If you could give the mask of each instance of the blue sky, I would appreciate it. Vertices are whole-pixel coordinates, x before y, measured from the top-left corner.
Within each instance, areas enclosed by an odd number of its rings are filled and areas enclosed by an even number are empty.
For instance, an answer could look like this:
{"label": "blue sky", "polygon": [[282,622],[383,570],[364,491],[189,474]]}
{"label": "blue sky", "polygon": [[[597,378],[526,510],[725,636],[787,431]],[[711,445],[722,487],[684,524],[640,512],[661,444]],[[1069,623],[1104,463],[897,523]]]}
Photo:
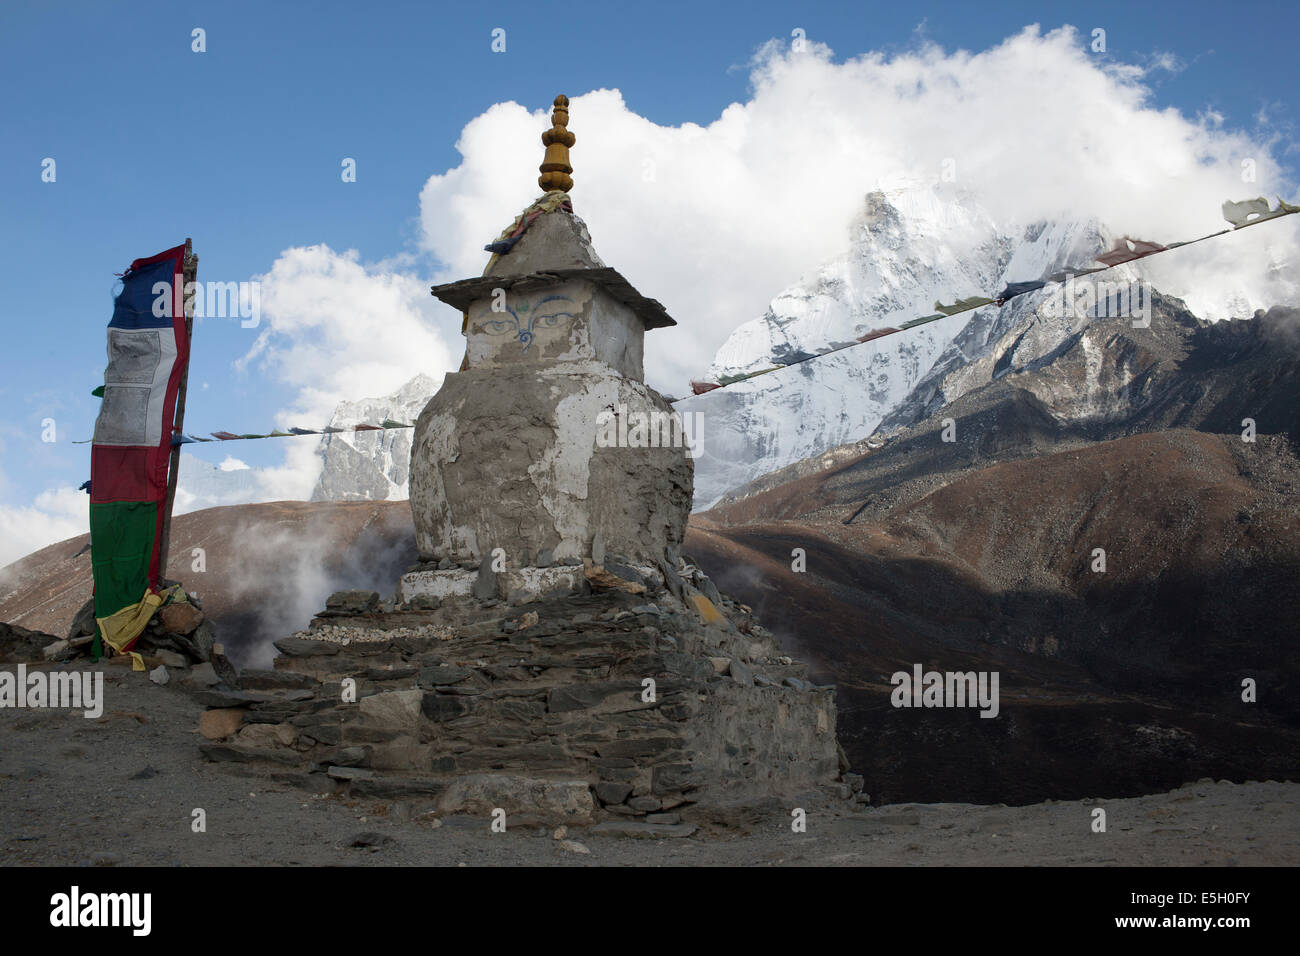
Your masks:
{"label": "blue sky", "polygon": [[[1077,27],[1081,49],[1097,26],[1106,30],[1106,61],[1142,67],[1147,111],[1174,110],[1191,121],[1210,112],[1223,132],[1239,131],[1268,148],[1280,188],[1295,181],[1298,9],[1265,3],[915,4],[670,3],[478,4],[404,3],[11,3],[0,8],[0,272],[4,282],[5,375],[0,376],[0,508],[27,509],[40,493],[76,485],[89,476],[88,439],[96,412],[114,278],[129,262],[193,237],[204,280],[240,281],[268,273],[286,249],[324,244],[337,252],[354,248],[363,264],[386,263],[423,282],[445,270],[426,235],[437,216],[419,199],[428,179],[462,165],[456,144],[465,127],[496,104],[514,101],[531,111],[545,108],[554,94],[617,89],[628,112],[661,127],[713,124],[728,106],[752,97],[751,60],[767,40],[788,44],[793,28],[832,48],[835,63],[874,52],[888,59],[933,43],[948,54],[993,48],[1030,24]],[[306,408],[301,385],[255,362],[236,368],[262,330],[212,318],[196,328],[187,424],[199,430],[268,430],[286,407]],[[284,451],[266,442],[200,451],[213,462],[232,452],[253,466],[275,464]],[[966,133],[1016,150],[1023,117],[1008,114],[1002,123]],[[576,199],[581,200],[584,137],[598,135],[574,112]],[[459,349],[452,322],[431,318],[452,351]],[[341,158],[357,160],[357,183],[340,183]],[[491,52],[492,29],[506,30],[506,53]],[[206,53],[191,51],[193,28],[206,30]],[[57,181],[41,182],[41,162],[56,160]],[[42,421],[55,420],[58,441],[42,442]],[[485,242],[504,224],[497,216],[479,229]],[[509,192],[529,198],[532,184],[511,182]],[[540,161],[541,145],[522,158],[530,170]],[[770,277],[769,299],[790,277]],[[706,367],[716,340],[696,364]]]}

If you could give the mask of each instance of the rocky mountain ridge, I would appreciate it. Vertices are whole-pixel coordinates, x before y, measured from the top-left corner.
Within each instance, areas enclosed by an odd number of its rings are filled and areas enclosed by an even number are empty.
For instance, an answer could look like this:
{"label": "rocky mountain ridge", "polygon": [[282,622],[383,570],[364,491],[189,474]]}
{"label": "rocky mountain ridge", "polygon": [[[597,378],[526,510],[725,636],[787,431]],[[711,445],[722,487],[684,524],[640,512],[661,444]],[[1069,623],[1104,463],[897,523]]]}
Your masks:
{"label": "rocky mountain ridge", "polygon": [[[322,469],[310,500],[395,500],[409,498],[409,473],[412,433],[404,428],[379,431],[345,432],[322,436],[318,450],[322,463]],[[387,419],[413,424],[440,384],[429,376],[420,373],[388,396],[341,402],[327,424],[331,427],[349,428],[358,424],[379,424]]]}
{"label": "rocky mountain ridge", "polygon": [[[966,295],[995,293],[1005,285],[1092,264],[1095,255],[1111,246],[1112,235],[1095,220],[1018,225],[995,222],[969,194],[913,184],[868,194],[847,251],[775,298],[766,314],[739,327],[719,351],[708,378],[741,373],[820,353],[880,328],[895,327]],[[708,508],[726,493],[775,470],[919,418],[988,378],[985,358],[1002,356],[1011,340],[1025,353],[1045,354],[1092,319],[1096,313],[1045,315],[1042,306],[1052,293],[1046,290],[1014,299],[1003,307],[989,306],[831,354],[678,403],[678,410],[702,413],[705,420],[704,450],[696,463],[696,509]],[[1108,272],[1109,280],[1127,284],[1136,277],[1129,266]]]}
{"label": "rocky mountain ridge", "polygon": [[[1277,308],[1248,321],[1209,323],[1196,319],[1176,300],[1156,297],[1149,329],[1118,319],[1095,320],[1045,356],[1016,365],[916,423],[769,474],[695,519],[688,547],[729,591],[754,606],[814,667],[815,676],[841,687],[841,741],[871,790],[910,778],[909,798],[938,800],[993,759],[1018,800],[1105,779],[1114,792],[1131,792],[1207,768],[1216,775],[1272,774],[1294,779],[1300,719],[1292,634],[1300,603],[1300,529],[1294,502],[1300,479],[1296,437],[1300,432],[1300,311]],[[996,669],[1001,672],[1005,724],[942,711],[921,723],[890,707],[888,674],[918,662],[939,670]],[[1268,688],[1268,701],[1242,699],[1247,679]],[[806,572],[791,568],[796,547],[806,554]]]}

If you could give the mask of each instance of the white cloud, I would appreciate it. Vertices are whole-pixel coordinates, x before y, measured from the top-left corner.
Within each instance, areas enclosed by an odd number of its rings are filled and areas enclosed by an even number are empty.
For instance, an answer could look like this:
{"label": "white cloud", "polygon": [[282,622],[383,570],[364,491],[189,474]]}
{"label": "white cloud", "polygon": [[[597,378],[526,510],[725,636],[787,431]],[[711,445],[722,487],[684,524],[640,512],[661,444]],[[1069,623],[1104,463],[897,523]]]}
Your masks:
{"label": "white cloud", "polygon": [[1183,59],[1168,51],[1153,51],[1148,58],[1148,71],[1154,71],[1159,70],[1171,73],[1179,73],[1186,69],[1187,65]]}
{"label": "white cloud", "polygon": [[229,455],[218,465],[219,470],[224,471],[235,471],[246,470],[250,467],[244,462]]}
{"label": "white cloud", "polygon": [[[984,52],[946,51],[931,43],[893,57],[871,52],[836,64],[828,47],[810,42],[807,54],[792,54],[788,42],[767,44],[752,61],[752,95],[707,125],[660,126],[629,109],[616,89],[571,96],[575,209],[588,222],[599,254],[647,294],[661,300],[682,325],[647,335],[647,373],[653,384],[679,395],[688,376],[706,369],[719,343],[739,324],[758,315],[782,288],[847,245],[846,230],[865,191],[900,180],[936,182],[945,159],[954,160],[958,181],[1004,222],[1094,216],[1116,231],[1167,242],[1197,237],[1221,228],[1220,203],[1287,189],[1267,145],[1203,119],[1151,107],[1147,79],[1179,65],[1170,55],[1153,56],[1146,68],[1093,56],[1073,29],[1040,32],[1033,26]],[[438,281],[480,274],[488,258],[482,249],[538,191],[535,180],[548,113],[509,103],[493,106],[466,125],[458,142],[462,164],[428,180],[420,196],[424,246],[447,266]],[[1150,279],[1204,311],[1262,307],[1296,293],[1277,266],[1297,260],[1298,230],[1290,220],[1152,259]],[[1242,160],[1254,159],[1256,182],[1242,182]]]}
{"label": "white cloud", "polygon": [[89,531],[89,515],[88,494],[73,487],[60,487],[39,493],[31,506],[0,507],[0,568],[46,546]]}
{"label": "white cloud", "polygon": [[449,324],[454,313],[429,295],[428,283],[414,276],[363,266],[355,249],[339,253],[323,245],[284,250],[266,275],[260,276],[264,328],[250,352],[237,363],[242,370],[257,365],[260,372],[299,389],[294,406],[277,416],[280,425],[294,424],[300,418],[317,425],[326,421],[339,401],[357,396],[392,392],[420,371],[438,379],[460,360],[459,347],[454,357],[440,326]]}
{"label": "white cloud", "polygon": [[[459,333],[459,315],[430,296],[428,281],[391,270],[387,264],[364,266],[355,250],[339,253],[323,245],[284,250],[261,281],[261,314],[266,325],[253,347],[236,365],[251,375],[270,376],[297,389],[293,405],[275,417],[280,429],[298,425],[315,428],[326,423],[338,402],[360,396],[390,393],[421,372],[437,381],[458,365],[461,352],[448,346],[449,330]],[[285,459],[278,467],[253,469],[260,487],[255,500],[308,499],[321,467],[312,441],[285,440]]]}
{"label": "white cloud", "polygon": [[261,501],[290,500],[309,500],[321,471],[322,462],[316,451],[317,445],[315,440],[285,440],[286,450],[284,461],[278,465],[253,470],[258,483],[258,491],[252,500]]}

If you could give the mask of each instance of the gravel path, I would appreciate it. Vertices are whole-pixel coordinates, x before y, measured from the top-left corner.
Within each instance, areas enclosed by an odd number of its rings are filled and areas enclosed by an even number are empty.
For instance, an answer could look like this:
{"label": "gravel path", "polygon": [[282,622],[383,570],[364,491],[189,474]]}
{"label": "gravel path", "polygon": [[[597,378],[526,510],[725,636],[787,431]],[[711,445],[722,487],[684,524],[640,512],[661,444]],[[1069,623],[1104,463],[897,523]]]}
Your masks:
{"label": "gravel path", "polygon": [[[788,806],[706,822],[691,838],[655,841],[598,835],[575,827],[561,843],[550,830],[523,826],[492,834],[487,818],[435,818],[427,806],[312,794],[206,762],[197,754],[199,705],[177,689],[157,686],[118,667],[104,667],[106,706],[99,720],[57,710],[0,710],[0,862],[9,865],[518,865],[1091,865],[1295,865],[1300,862],[1300,783],[1192,783],[1170,793],[1128,799],[1051,802],[1024,807],[907,804],[860,810],[819,797],[803,799],[808,832],[792,833]],[[1107,833],[1091,832],[1095,807],[1107,811]],[[206,810],[206,833],[191,832],[192,811]]]}

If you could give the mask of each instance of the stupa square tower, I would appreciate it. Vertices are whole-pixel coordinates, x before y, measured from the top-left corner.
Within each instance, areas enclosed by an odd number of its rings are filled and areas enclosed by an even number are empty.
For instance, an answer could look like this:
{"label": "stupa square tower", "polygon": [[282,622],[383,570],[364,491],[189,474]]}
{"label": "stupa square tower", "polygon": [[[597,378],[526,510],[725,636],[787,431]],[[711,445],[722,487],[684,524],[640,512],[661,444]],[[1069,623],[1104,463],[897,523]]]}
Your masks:
{"label": "stupa square tower", "polygon": [[680,421],[666,400],[643,382],[645,330],[676,325],[658,301],[644,297],[596,254],[586,227],[569,201],[567,98],[557,97],[540,184],[549,190],[522,213],[489,250],[494,253],[482,276],[434,287],[435,296],[463,311],[467,348],[461,371],[450,374],[417,421],[412,451],[411,502],[420,556],[429,569],[404,578],[403,595],[463,593],[467,585],[450,568],[473,569],[500,548],[510,569],[550,568],[532,579],[563,587],[569,579],[559,570],[612,560],[653,570],[666,558],[675,562],[692,501],[693,467],[686,443],[639,440],[644,428],[628,442],[626,420],[674,425],[658,431],[682,436]]}

